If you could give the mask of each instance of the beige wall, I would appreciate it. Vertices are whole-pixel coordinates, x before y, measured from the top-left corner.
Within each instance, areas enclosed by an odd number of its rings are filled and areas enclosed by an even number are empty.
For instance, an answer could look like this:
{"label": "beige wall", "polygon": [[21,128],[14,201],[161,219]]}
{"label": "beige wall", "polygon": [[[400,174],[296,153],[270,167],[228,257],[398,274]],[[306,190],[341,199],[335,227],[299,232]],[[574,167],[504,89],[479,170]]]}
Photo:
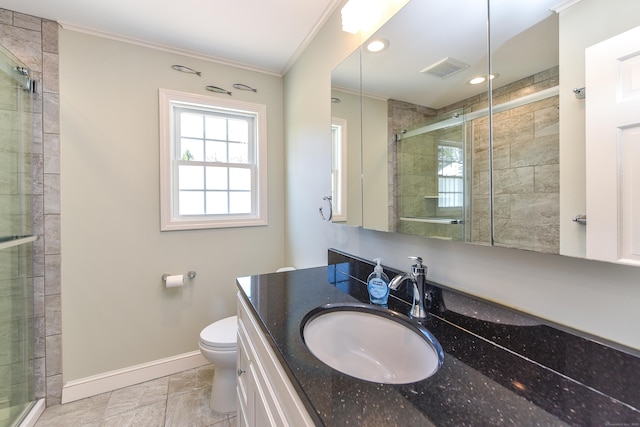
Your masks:
{"label": "beige wall", "polygon": [[370,229],[384,231],[389,230],[389,181],[387,143],[388,131],[388,106],[385,100],[364,96],[362,101],[363,121],[362,161],[363,201],[363,224]]}
{"label": "beige wall", "polygon": [[[61,119],[62,254],[63,372],[65,382],[197,350],[199,331],[210,322],[235,313],[235,277],[276,270],[284,261],[283,128],[282,78],[62,29],[60,37]],[[206,84],[230,89],[233,83],[243,83],[258,89],[258,93],[234,91],[233,98],[267,105],[268,122],[269,226],[230,229],[160,232],[159,187],[158,87],[223,97],[203,90]],[[184,273],[194,269],[198,276],[180,289],[165,290],[161,279],[162,273]],[[176,72],[169,67],[173,64],[186,65],[202,72],[202,77]]]}
{"label": "beige wall", "polygon": [[287,159],[287,215],[287,256],[289,261],[299,267],[326,264],[326,248],[333,247],[370,259],[381,255],[387,265],[406,270],[411,265],[406,256],[421,255],[428,267],[430,279],[598,336],[640,350],[640,336],[637,332],[640,316],[637,303],[640,299],[640,272],[637,268],[505,248],[481,246],[364,230],[352,227],[323,223],[317,215],[317,208],[329,184],[330,158],[329,140],[330,94],[330,72],[355,48],[357,40],[340,31],[339,14],[334,14],[285,77],[285,128]]}

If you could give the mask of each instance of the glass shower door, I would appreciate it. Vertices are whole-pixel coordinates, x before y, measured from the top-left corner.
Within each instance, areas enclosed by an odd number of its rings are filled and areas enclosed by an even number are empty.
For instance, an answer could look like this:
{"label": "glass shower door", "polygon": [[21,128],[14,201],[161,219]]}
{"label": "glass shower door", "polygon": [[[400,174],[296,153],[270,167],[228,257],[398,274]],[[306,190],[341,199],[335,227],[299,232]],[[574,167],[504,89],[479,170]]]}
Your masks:
{"label": "glass shower door", "polygon": [[399,207],[399,218],[398,231],[402,233],[451,240],[465,241],[465,222],[468,194],[468,175],[465,120],[462,110],[432,119],[432,122],[400,134],[397,146],[397,175]]}
{"label": "glass shower door", "polygon": [[32,244],[35,239],[31,234],[32,221],[31,204],[31,98],[29,70],[21,64],[8,52],[0,46],[0,427],[17,425],[33,404],[34,397],[33,310]]}

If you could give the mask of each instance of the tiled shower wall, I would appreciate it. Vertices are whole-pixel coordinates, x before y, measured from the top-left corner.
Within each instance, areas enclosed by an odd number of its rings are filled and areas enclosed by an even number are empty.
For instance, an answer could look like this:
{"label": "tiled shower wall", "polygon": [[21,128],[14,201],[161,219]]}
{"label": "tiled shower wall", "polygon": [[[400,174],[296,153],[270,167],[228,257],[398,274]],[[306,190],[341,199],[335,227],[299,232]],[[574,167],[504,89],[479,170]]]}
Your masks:
{"label": "tiled shower wall", "polygon": [[[390,99],[387,104],[388,110],[388,166],[388,199],[390,203],[389,210],[389,230],[394,231],[401,231],[399,220],[399,210],[397,207],[401,205],[402,190],[399,185],[400,179],[400,175],[399,166],[402,161],[402,154],[398,153],[396,139],[396,134],[408,130],[414,129],[432,120],[437,116],[437,110],[401,101]],[[411,233],[411,231],[402,231],[404,232]]]}
{"label": "tiled shower wall", "polygon": [[[494,157],[493,161],[494,217],[494,245],[559,254],[559,122],[558,95],[543,100],[499,113],[493,116]],[[496,90],[492,97],[495,105],[559,85],[558,67],[555,67]]]}
{"label": "tiled shower wall", "polygon": [[[493,233],[494,245],[557,254],[559,250],[559,121],[558,95],[493,115]],[[472,241],[486,241],[482,234],[489,222],[489,167],[488,119],[484,117],[473,121],[473,132]],[[555,67],[494,90],[492,102],[494,106],[546,89],[557,86],[559,82],[559,68]]]}
{"label": "tiled shower wall", "polygon": [[30,69],[38,89],[33,99],[32,128],[33,233],[39,237],[33,245],[35,368],[35,398],[45,398],[48,406],[60,403],[62,386],[61,284],[60,205],[60,143],[58,51],[58,24],[54,22],[0,8],[0,43]]}

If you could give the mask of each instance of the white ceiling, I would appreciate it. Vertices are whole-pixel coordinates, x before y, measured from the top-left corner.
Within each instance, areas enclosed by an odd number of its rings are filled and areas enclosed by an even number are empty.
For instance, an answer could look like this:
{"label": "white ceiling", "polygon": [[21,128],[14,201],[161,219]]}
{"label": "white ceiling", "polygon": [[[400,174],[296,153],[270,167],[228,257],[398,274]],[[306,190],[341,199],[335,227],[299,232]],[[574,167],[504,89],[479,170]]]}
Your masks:
{"label": "white ceiling", "polygon": [[282,74],[296,58],[322,23],[344,1],[340,0],[128,0],[0,0],[0,8],[11,10],[59,22],[63,27],[143,42],[184,51],[196,55],[246,66],[271,73]]}

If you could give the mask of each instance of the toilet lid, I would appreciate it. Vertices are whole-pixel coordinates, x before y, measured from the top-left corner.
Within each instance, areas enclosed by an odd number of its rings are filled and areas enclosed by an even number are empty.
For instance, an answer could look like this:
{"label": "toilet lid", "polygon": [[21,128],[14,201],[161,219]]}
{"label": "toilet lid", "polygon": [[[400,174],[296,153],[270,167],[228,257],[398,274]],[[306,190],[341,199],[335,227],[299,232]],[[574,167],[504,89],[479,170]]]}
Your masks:
{"label": "toilet lid", "polygon": [[200,341],[208,347],[229,349],[236,348],[237,342],[237,316],[232,316],[215,322],[204,328],[200,334]]}

